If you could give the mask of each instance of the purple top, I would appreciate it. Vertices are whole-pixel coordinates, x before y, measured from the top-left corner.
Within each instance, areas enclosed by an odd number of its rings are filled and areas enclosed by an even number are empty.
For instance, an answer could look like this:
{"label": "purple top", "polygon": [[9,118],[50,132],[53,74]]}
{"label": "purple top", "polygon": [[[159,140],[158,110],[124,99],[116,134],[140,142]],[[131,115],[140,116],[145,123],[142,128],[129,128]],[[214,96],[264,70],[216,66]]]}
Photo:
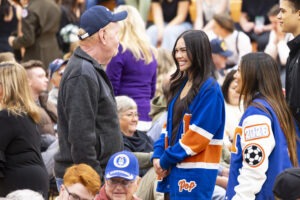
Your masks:
{"label": "purple top", "polygon": [[134,99],[138,106],[139,120],[144,121],[151,121],[151,118],[149,117],[150,107],[150,101],[154,96],[156,88],[156,78],[157,62],[155,58],[151,63],[147,64],[142,60],[136,60],[130,50],[126,50],[123,54],[122,52],[123,46],[119,45],[118,53],[110,62],[107,66],[106,73],[112,84],[114,90],[115,96],[126,95]]}

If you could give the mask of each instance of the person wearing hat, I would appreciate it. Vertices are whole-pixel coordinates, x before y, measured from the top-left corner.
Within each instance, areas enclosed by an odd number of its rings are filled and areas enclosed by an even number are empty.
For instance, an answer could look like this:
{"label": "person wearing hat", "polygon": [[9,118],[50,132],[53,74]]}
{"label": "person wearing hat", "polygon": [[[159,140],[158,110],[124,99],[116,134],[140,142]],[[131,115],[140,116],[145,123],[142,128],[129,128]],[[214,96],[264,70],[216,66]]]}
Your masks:
{"label": "person wearing hat", "polygon": [[217,38],[215,38],[210,41],[212,52],[212,56],[213,62],[215,66],[215,75],[217,80],[220,85],[222,85],[223,82],[225,77],[225,72],[226,62],[228,58],[228,57],[232,56],[233,52],[227,49],[226,45],[224,41]]}
{"label": "person wearing hat", "polygon": [[58,134],[60,151],[55,155],[55,171],[57,186],[61,185],[63,181],[63,175],[66,168],[74,164],[83,163],[87,164],[94,168],[101,177],[103,177],[103,169],[105,169],[109,157],[114,153],[123,150],[122,134],[121,134],[114,95],[111,84],[105,73],[103,66],[107,64],[111,59],[118,52],[119,40],[118,36],[120,27],[117,22],[123,20],[128,16],[126,11],[113,13],[103,6],[94,6],[84,12],[80,19],[80,27],[78,35],[80,42],[69,61],[61,79],[57,105],[58,111]]}
{"label": "person wearing hat", "polygon": [[49,74],[49,79],[53,87],[52,88],[49,92],[48,97],[48,101],[52,103],[56,106],[57,106],[58,92],[59,87],[61,79],[62,76],[66,66],[68,60],[59,59],[55,59],[55,60],[51,62],[48,68]]}
{"label": "person wearing hat", "polygon": [[249,36],[244,33],[244,32],[236,30],[235,25],[234,27],[234,22],[229,14],[225,13],[221,13],[213,15],[213,31],[216,36],[224,41],[227,47],[227,49],[233,52],[232,56],[228,57],[226,64],[226,69],[231,68],[237,66],[242,56],[246,55],[248,53],[252,52],[252,47],[251,42]]}
{"label": "person wearing hat", "polygon": [[122,151],[116,153],[110,157],[105,172],[105,182],[104,186],[100,190],[99,195],[96,196],[95,200],[115,200],[119,199],[128,200],[141,200],[133,194],[136,190],[138,185],[139,166],[138,161],[134,154],[128,151]]}
{"label": "person wearing hat", "polygon": [[275,196],[278,200],[300,200],[300,192],[299,188],[300,184],[300,168],[290,168],[285,170],[276,177],[275,182],[273,188],[273,192]]}

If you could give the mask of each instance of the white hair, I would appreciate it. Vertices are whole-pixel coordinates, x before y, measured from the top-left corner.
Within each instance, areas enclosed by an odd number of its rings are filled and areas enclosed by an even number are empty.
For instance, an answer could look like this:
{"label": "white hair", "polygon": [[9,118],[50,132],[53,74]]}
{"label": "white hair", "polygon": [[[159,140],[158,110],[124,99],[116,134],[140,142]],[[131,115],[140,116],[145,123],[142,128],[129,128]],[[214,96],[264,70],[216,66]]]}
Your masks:
{"label": "white hair", "polygon": [[6,199],[13,200],[44,200],[43,196],[39,193],[29,189],[19,189],[21,190],[17,190],[10,193],[6,196]]}
{"label": "white hair", "polygon": [[118,114],[122,114],[121,113],[126,111],[130,109],[135,109],[137,108],[137,104],[136,103],[133,99],[129,97],[124,95],[125,96],[119,96],[115,97],[117,105],[117,110]]}

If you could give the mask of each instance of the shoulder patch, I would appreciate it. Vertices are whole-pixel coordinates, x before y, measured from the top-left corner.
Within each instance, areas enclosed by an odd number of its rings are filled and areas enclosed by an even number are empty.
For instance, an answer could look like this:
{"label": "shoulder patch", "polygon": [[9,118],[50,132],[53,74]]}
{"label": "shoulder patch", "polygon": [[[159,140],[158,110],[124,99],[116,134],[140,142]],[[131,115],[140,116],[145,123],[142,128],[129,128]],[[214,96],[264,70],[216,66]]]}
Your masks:
{"label": "shoulder patch", "polygon": [[244,130],[244,137],[245,141],[255,140],[257,139],[266,138],[270,136],[270,128],[268,124],[264,123],[263,124],[259,124],[250,126],[246,126]]}
{"label": "shoulder patch", "polygon": [[257,167],[261,165],[264,160],[265,156],[264,150],[263,149],[260,145],[256,144],[248,144],[243,150],[243,160],[251,167]]}

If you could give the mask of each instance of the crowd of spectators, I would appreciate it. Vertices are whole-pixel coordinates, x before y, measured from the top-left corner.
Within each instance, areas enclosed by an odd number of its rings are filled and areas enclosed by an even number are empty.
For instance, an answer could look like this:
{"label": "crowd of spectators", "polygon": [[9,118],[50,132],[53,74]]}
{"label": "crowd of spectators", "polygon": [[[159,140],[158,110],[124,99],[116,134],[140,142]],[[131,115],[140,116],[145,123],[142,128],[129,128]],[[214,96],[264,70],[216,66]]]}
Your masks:
{"label": "crowd of spectators", "polygon": [[[295,138],[299,137],[300,97],[298,87],[300,75],[299,64],[300,0],[240,0],[239,19],[233,19],[230,0],[0,0],[0,123],[2,127],[0,147],[0,197],[7,199],[27,198],[31,195],[35,199],[47,199],[55,196],[59,200],[70,199],[109,199],[122,198],[139,200],[199,198],[219,200],[255,197],[263,199],[263,195],[286,199],[290,195],[282,190],[284,181],[299,181],[298,167],[300,152]],[[275,133],[280,135],[282,145],[277,138],[268,140],[273,146],[266,146],[255,136],[257,129],[252,128],[249,141],[240,137],[249,127],[256,126],[258,122],[248,122],[252,115],[265,117],[261,122],[270,130],[275,122],[279,121],[281,129],[257,134],[266,134],[264,140]],[[250,87],[251,80],[246,79],[245,69],[250,66],[263,69],[260,74],[268,67],[274,73],[269,82],[258,80],[257,75],[251,74],[259,88],[247,92],[240,89]],[[251,179],[255,191],[251,195],[243,190],[243,180],[260,165],[265,170],[259,182]],[[258,161],[243,160],[250,146],[260,150]],[[275,91],[286,95],[287,105],[283,101],[285,96],[275,97],[261,94],[268,89],[261,87],[276,87]],[[278,153],[283,146],[281,164],[273,162],[273,152]],[[222,102],[215,102],[217,98],[206,99],[216,91],[216,97],[222,96]],[[276,167],[271,168],[264,160],[269,158]],[[17,170],[19,166],[29,174],[23,175]],[[16,178],[23,177],[25,181],[19,184]],[[267,177],[268,190],[262,186]],[[211,182],[201,182],[201,178],[208,178]],[[215,155],[214,159],[207,160],[208,155]],[[258,115],[248,112],[258,109]],[[291,192],[294,198],[300,198],[297,194]],[[192,181],[199,173],[204,174]],[[205,193],[199,186],[206,187]],[[33,168],[38,168],[35,176]],[[29,155],[32,160],[26,161]],[[183,180],[185,185],[178,184]],[[198,186],[195,190],[193,184]]]}

